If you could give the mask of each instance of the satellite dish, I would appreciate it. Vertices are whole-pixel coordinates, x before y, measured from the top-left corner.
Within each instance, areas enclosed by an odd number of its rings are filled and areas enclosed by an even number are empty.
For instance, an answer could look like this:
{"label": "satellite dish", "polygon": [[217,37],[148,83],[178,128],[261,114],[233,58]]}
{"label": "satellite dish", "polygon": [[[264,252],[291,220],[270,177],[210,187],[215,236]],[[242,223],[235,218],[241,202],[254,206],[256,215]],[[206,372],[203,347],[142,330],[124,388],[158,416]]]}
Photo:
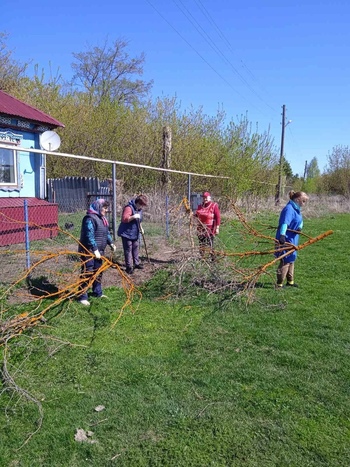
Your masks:
{"label": "satellite dish", "polygon": [[60,145],[61,141],[59,136],[56,132],[52,131],[46,131],[40,135],[39,140],[41,149],[43,149],[49,151],[54,151],[58,149]]}

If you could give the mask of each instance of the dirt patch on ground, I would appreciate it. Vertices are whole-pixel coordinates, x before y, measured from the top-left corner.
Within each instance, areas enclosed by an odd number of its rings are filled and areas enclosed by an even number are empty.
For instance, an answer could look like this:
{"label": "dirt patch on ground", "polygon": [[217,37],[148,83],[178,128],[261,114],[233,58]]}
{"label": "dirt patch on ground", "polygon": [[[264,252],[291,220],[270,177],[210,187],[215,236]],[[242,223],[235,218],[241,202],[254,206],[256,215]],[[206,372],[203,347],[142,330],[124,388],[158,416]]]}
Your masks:
{"label": "dirt patch on ground", "polygon": [[[24,250],[17,250],[3,256],[4,265],[0,269],[0,281],[4,287],[8,289],[6,293],[9,304],[29,303],[48,296],[55,297],[60,297],[60,291],[72,291],[74,297],[74,285],[79,281],[81,264],[79,255],[77,251],[77,244],[65,245],[65,246],[54,244],[48,249],[45,244],[45,249],[31,253],[31,262],[32,268],[29,276],[25,266],[27,261]],[[147,256],[144,244],[140,244],[140,258],[144,269],[136,269],[130,276],[125,273],[124,257],[121,242],[117,244],[117,267],[113,266],[104,271],[102,281],[103,289],[113,286],[119,287],[123,286],[123,275],[125,275],[137,286],[149,281],[159,269],[163,269],[182,261],[186,255],[186,251],[171,245],[162,237],[150,237],[147,241]],[[111,252],[107,247],[106,257],[111,260]],[[50,253],[55,255],[50,257]],[[22,279],[20,284],[17,282]],[[17,286],[13,287],[16,282]]]}
{"label": "dirt patch on ground", "polygon": [[[145,267],[141,270],[136,268],[132,274],[127,276],[137,285],[141,285],[151,279],[158,270],[166,268],[181,261],[185,257],[185,252],[180,249],[168,245],[164,238],[160,238],[148,240],[147,245],[148,258],[146,255],[144,247],[140,247],[140,257],[142,264]],[[122,282],[122,278],[115,268],[110,268],[104,273],[102,281],[103,287],[117,286],[121,286]],[[123,254],[122,250],[118,250],[118,265],[125,275],[125,270]]]}

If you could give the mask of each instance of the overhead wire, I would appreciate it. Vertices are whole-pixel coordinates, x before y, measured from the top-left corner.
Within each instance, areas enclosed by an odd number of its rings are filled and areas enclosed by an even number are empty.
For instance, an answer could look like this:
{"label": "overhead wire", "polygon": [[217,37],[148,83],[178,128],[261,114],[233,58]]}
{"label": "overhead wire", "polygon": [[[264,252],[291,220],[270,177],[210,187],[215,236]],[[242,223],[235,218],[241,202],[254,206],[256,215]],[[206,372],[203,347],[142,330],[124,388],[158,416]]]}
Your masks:
{"label": "overhead wire", "polygon": [[[201,0],[194,0],[198,7],[199,7],[203,14],[216,30],[219,36],[223,41],[226,45],[232,54],[232,56],[236,54],[230,42],[220,28],[216,23],[209,12],[203,4]],[[266,94],[267,91],[260,84],[258,79],[242,59],[239,60],[242,66],[246,71],[253,81],[257,83]],[[275,112],[277,112],[276,108],[271,107],[270,104],[266,103],[269,108]]]}
{"label": "overhead wire", "polygon": [[[223,52],[215,43],[208,33],[206,31],[199,23],[196,19],[184,4],[182,0],[172,0],[175,4],[183,14],[194,27],[214,51],[229,65],[233,71],[239,78],[248,88],[252,93],[274,112],[277,111],[269,105],[254,89],[240,72],[232,63]],[[182,4],[183,8],[179,5],[180,2]],[[219,37],[224,37],[221,33]],[[229,44],[228,40],[224,41]],[[233,47],[230,47],[231,52]],[[217,26],[214,27],[218,30]]]}
{"label": "overhead wire", "polygon": [[303,158],[305,162],[304,163],[304,170],[302,174],[299,174],[300,178],[304,176],[305,168],[305,164],[307,164],[307,160],[305,160],[305,157],[302,151],[295,138],[291,127],[289,126],[287,127],[288,133],[289,133],[295,148],[296,152],[299,154],[300,158]]}
{"label": "overhead wire", "polygon": [[[243,75],[215,42],[205,29],[188,9],[182,0],[172,0],[176,6],[211,48],[227,63],[242,82],[253,94],[273,112],[273,115],[276,115],[276,109],[271,105],[257,92]],[[201,59],[223,82],[238,95],[260,112],[262,111],[233,86],[218,69],[211,64],[202,53],[199,52],[161,12],[150,0],[146,0],[147,2],[154,10],[168,25]],[[194,0],[201,11],[206,18],[215,29],[219,36],[226,45],[232,54],[235,54],[231,44],[214,20],[203,4],[201,0]],[[256,82],[258,82],[258,80],[252,71],[247,66],[242,59],[240,61],[243,67],[252,79]]]}
{"label": "overhead wire", "polygon": [[[154,5],[150,0],[146,0],[149,4],[157,13],[181,38],[214,72],[216,74],[237,94],[242,98],[245,100],[247,100],[245,96],[243,95],[238,91],[232,85],[218,70],[214,68],[198,50],[179,32],[167,19]],[[251,106],[252,105],[258,110],[256,106],[250,102]]]}

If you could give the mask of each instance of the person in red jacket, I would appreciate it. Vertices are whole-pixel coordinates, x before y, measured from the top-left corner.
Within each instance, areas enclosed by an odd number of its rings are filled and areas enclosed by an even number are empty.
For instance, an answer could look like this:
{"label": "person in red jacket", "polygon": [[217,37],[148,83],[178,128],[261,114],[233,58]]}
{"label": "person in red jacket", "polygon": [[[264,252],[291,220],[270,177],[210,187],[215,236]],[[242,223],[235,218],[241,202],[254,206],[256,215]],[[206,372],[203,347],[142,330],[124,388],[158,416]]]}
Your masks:
{"label": "person in red jacket", "polygon": [[[217,203],[212,201],[211,196],[209,192],[203,192],[203,200],[202,204],[198,206],[195,215],[198,219],[197,230],[197,234],[199,242],[200,249],[201,255],[208,247],[212,252],[214,245],[214,237],[219,234],[220,218],[220,212],[219,207]],[[211,253],[212,257],[213,259],[213,253]]]}

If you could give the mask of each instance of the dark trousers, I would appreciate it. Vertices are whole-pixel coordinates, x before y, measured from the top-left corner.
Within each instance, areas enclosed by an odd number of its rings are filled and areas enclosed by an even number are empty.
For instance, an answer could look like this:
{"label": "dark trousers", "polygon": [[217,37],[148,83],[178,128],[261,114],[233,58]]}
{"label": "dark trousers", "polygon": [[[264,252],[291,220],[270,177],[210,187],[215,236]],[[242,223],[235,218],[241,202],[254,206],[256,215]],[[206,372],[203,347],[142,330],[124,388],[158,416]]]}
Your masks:
{"label": "dark trousers", "polygon": [[139,265],[140,262],[139,257],[139,241],[137,240],[130,240],[124,237],[120,237],[122,238],[122,243],[124,252],[125,264],[127,268],[131,268],[135,265]]}
{"label": "dark trousers", "polygon": [[88,293],[89,285],[92,285],[92,292],[93,296],[100,297],[102,294],[102,273],[97,274],[92,284],[89,284],[92,278],[98,271],[102,265],[102,259],[93,258],[86,260],[85,255],[82,259],[81,273],[80,277],[81,281],[80,288],[83,291],[79,298],[81,300],[88,300]]}

